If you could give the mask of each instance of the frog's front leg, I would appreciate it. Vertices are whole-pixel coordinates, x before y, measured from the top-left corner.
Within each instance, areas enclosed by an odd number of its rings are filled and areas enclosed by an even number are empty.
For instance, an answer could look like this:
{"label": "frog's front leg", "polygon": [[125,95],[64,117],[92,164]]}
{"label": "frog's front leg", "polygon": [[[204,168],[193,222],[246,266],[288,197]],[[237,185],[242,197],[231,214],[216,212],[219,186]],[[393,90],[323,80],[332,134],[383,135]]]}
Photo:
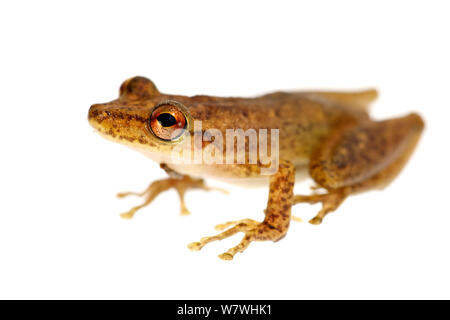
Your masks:
{"label": "frog's front leg", "polygon": [[288,230],[291,217],[291,209],[293,197],[293,191],[295,176],[295,168],[289,161],[281,161],[277,173],[271,176],[270,183],[269,197],[265,213],[265,217],[264,221],[260,222],[249,219],[229,222],[216,226],[216,229],[222,230],[228,228],[230,228],[217,235],[203,238],[198,242],[191,243],[188,247],[192,250],[199,250],[208,243],[213,241],[225,239],[239,232],[243,232],[244,236],[240,243],[226,252],[219,255],[220,259],[231,260],[236,253],[244,251],[252,241],[277,241],[284,237]]}
{"label": "frog's front leg", "polygon": [[210,187],[206,186],[203,179],[192,178],[186,175],[180,174],[170,169],[166,164],[161,164],[161,168],[168,172],[169,178],[158,180],[151,183],[147,188],[147,189],[140,193],[130,192],[119,193],[117,196],[120,198],[132,195],[145,197],[145,201],[140,205],[133,207],[127,212],[121,214],[121,218],[131,219],[138,210],[150,204],[159,194],[172,188],[176,190],[180,199],[180,214],[185,215],[190,213],[185,204],[184,197],[186,191],[190,189],[200,189],[208,191],[212,189]]}
{"label": "frog's front leg", "polygon": [[350,195],[356,193],[373,189],[379,189],[388,185],[399,173],[406,163],[415,148],[424,127],[423,120],[415,113],[404,117],[382,121],[371,121],[349,128],[344,128],[331,135],[322,144],[311,157],[309,168],[310,175],[320,187],[326,189],[327,193],[306,196],[302,195],[294,195],[294,203],[322,203],[322,208],[316,216],[309,222],[313,224],[320,224],[325,215],[337,209],[342,202]]}

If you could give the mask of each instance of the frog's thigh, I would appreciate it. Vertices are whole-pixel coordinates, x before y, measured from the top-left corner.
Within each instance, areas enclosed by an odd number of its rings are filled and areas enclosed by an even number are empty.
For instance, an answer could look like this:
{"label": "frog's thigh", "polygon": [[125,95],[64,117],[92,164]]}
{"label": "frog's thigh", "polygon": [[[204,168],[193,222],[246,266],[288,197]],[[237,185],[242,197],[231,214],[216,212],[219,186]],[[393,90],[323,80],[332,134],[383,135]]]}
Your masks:
{"label": "frog's thigh", "polygon": [[310,162],[310,174],[317,184],[326,189],[328,193],[307,196],[299,195],[294,196],[294,204],[303,202],[312,203],[322,202],[323,206],[317,215],[310,222],[314,224],[320,224],[327,213],[337,209],[347,196],[353,193],[386,186],[401,170],[409,158],[417,143],[424,126],[422,119],[416,113],[404,117],[378,122],[370,122],[341,132],[337,132],[324,142],[313,155]]}
{"label": "frog's thigh", "polygon": [[216,228],[222,230],[228,227],[232,227],[217,235],[203,238],[198,242],[191,243],[188,247],[192,250],[199,250],[208,243],[214,241],[224,239],[242,231],[245,235],[239,244],[218,256],[223,259],[230,260],[237,252],[243,252],[249,245],[253,241],[264,241],[266,240],[277,241],[284,237],[289,227],[291,209],[293,198],[293,191],[295,176],[295,168],[290,162],[284,161],[280,161],[279,169],[270,179],[270,187],[268,203],[265,212],[265,218],[263,222],[259,222],[248,219],[238,221],[228,222]]}
{"label": "frog's thigh", "polygon": [[309,170],[311,177],[321,186],[327,189],[338,189],[344,187],[352,186],[353,191],[358,191],[365,188],[374,188],[384,186],[392,180],[400,171],[409,158],[417,143],[424,126],[422,119],[415,113],[404,117],[376,122],[370,122],[333,135],[318,148],[311,158]]}

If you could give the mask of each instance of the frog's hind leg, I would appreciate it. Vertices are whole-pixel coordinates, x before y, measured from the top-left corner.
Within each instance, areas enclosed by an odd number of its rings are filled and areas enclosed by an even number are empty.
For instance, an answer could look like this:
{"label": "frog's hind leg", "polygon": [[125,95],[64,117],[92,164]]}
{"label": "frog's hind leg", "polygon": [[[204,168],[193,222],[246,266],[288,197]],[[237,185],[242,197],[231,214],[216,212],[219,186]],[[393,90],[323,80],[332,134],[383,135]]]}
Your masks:
{"label": "frog's hind leg", "polygon": [[349,129],[345,129],[330,136],[316,151],[312,156],[309,168],[310,175],[318,185],[326,189],[327,193],[306,196],[300,195],[294,196],[293,203],[322,203],[322,210],[309,222],[313,224],[320,224],[325,215],[337,209],[340,205],[349,195],[373,189],[380,189],[385,187],[399,174],[411,155],[419,139],[424,127],[423,120],[415,113],[404,117],[376,122],[370,121]]}
{"label": "frog's hind leg", "polygon": [[149,205],[159,194],[172,188],[176,190],[179,196],[180,202],[180,214],[185,215],[190,213],[185,204],[184,197],[186,191],[190,189],[200,189],[208,191],[213,189],[207,186],[206,186],[203,179],[197,179],[184,175],[179,174],[169,169],[164,164],[160,166],[171,176],[169,178],[158,180],[151,183],[147,188],[147,189],[140,193],[130,192],[119,193],[117,196],[120,198],[132,195],[145,197],[145,201],[140,205],[133,207],[127,212],[121,214],[121,218],[131,219],[138,210]]}
{"label": "frog's hind leg", "polygon": [[203,238],[199,242],[195,242],[188,245],[191,250],[199,250],[208,243],[227,238],[239,232],[243,232],[244,236],[239,244],[218,256],[222,259],[231,261],[236,253],[242,252],[249,246],[252,241],[277,241],[284,237],[287,232],[291,219],[290,214],[293,197],[293,190],[295,175],[295,168],[290,162],[280,161],[278,172],[271,176],[270,181],[270,187],[268,203],[265,212],[265,218],[263,222],[260,222],[249,219],[228,222],[224,224],[216,226],[216,229],[221,230],[228,229],[217,235]]}
{"label": "frog's hind leg", "polygon": [[351,189],[347,188],[342,188],[335,190],[331,190],[324,194],[316,194],[307,196],[301,195],[295,195],[294,197],[293,204],[302,203],[306,203],[315,204],[321,202],[322,204],[322,208],[313,219],[312,218],[309,222],[316,225],[320,224],[325,216],[329,213],[337,209],[340,205],[350,193]]}

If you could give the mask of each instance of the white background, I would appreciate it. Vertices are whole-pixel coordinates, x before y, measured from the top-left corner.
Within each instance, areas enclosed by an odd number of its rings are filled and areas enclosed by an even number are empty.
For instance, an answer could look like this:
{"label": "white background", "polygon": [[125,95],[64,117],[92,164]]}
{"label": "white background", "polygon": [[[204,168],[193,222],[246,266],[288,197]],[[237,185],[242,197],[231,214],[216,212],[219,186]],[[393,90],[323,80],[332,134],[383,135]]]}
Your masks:
{"label": "white background", "polygon": [[[443,1],[309,1],[305,2],[181,1],[81,1],[73,2],[49,1],[4,1],[0,6],[1,173],[0,184],[0,298],[269,298],[450,298],[450,211],[448,206],[450,106],[448,93],[450,88],[449,5]],[[206,235],[215,234],[214,225],[229,220],[245,218],[262,219],[268,189],[241,189],[211,180],[209,185],[226,187],[232,194],[189,192],[187,203],[193,214],[187,217],[178,215],[178,199],[174,190],[165,193],[130,221],[120,219],[118,214],[141,202],[139,198],[115,199],[115,192],[142,189],[151,181],[165,176],[157,164],[122,146],[106,141],[94,133],[86,119],[90,104],[116,99],[121,81],[135,75],[148,76],[163,92],[189,95],[200,94],[249,96],[281,89],[354,89],[375,86],[382,94],[372,109],[375,118],[388,118],[415,110],[426,119],[426,131],[413,157],[397,180],[385,190],[351,197],[320,226],[293,222],[286,238],[279,242],[254,243],[231,262],[218,259],[216,255],[237,244],[242,235],[209,245],[199,252],[190,252],[185,245]],[[293,213],[306,219],[311,218],[320,206],[294,206]],[[310,181],[295,186],[297,192],[308,192]]]}

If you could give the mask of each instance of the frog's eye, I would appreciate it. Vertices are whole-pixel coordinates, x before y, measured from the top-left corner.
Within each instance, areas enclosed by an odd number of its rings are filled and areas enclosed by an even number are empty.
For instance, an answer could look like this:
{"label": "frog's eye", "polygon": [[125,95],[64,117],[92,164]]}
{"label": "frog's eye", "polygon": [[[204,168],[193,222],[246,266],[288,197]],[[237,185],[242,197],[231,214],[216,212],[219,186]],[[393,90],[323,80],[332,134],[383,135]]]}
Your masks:
{"label": "frog's eye", "polygon": [[160,139],[167,141],[172,141],[177,139],[184,133],[187,126],[187,119],[184,111],[181,104],[170,101],[168,101],[158,105],[152,112],[149,121],[149,127],[151,131],[154,135]]}

